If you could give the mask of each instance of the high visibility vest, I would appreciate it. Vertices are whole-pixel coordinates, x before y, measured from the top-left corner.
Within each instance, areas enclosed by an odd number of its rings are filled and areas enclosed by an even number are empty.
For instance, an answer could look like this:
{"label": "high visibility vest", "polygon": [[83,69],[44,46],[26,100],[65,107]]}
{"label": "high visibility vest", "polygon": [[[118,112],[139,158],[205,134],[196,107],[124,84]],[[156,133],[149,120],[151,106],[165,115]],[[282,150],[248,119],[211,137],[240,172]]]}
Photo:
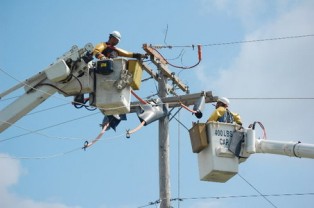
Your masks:
{"label": "high visibility vest", "polygon": [[227,123],[232,123],[234,122],[234,118],[231,112],[227,109],[226,108],[225,114],[224,112],[223,116],[222,116],[216,121]]}

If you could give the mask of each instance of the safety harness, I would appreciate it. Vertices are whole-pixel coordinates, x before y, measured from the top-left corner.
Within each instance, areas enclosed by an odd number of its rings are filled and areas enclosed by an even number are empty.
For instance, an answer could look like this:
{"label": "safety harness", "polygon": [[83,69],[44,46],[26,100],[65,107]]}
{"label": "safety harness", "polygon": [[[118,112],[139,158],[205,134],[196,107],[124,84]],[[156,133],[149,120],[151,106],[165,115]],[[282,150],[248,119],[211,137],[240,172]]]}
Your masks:
{"label": "safety harness", "polygon": [[234,118],[231,112],[227,109],[226,109],[225,113],[217,120],[220,122],[228,123],[232,123],[234,122]]}

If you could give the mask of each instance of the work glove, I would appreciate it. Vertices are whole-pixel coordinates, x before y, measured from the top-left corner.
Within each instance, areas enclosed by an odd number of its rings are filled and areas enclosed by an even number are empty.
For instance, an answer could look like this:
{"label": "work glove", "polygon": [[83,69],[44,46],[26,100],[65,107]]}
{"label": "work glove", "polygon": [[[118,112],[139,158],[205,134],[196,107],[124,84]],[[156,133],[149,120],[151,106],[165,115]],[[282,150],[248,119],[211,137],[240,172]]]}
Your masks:
{"label": "work glove", "polygon": [[135,58],[139,60],[147,57],[145,56],[147,55],[143,54],[137,53],[133,53],[133,58]]}

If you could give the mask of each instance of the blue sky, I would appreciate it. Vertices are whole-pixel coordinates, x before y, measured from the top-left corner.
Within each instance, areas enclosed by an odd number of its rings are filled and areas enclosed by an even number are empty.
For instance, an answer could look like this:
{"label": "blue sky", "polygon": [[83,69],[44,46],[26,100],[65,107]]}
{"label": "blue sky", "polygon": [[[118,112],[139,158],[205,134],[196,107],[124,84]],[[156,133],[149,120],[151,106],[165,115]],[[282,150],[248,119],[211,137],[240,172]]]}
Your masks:
{"label": "blue sky", "polygon": [[[202,0],[180,1],[149,0],[117,1],[31,0],[5,0],[0,3],[0,23],[1,27],[0,42],[0,92],[43,70],[74,45],[82,47],[87,43],[106,41],[109,33],[114,30],[120,31],[123,37],[118,47],[135,52],[144,52],[142,48],[143,43],[177,45],[210,44],[314,34],[314,4],[311,0],[297,1],[289,0],[261,1]],[[135,114],[128,115],[128,120],[120,124],[116,132],[108,131],[101,140],[85,152],[80,150],[65,154],[82,146],[85,140],[91,140],[97,136],[103,116],[97,111],[77,110],[70,104],[72,99],[56,94],[10,128],[0,134],[0,207],[11,208],[83,208],[87,207],[104,208],[159,207],[148,203],[155,202],[159,197],[158,158],[158,122],[153,123],[132,135],[130,139],[125,139],[125,130],[135,128],[140,123]],[[261,100],[250,99],[246,100],[235,98],[313,98],[314,37],[300,38],[240,44],[203,46],[203,60],[196,68],[183,71],[170,67],[190,89],[192,94],[203,90],[212,91],[214,95],[230,97],[231,110],[240,113],[245,126],[259,119],[266,127],[268,139],[284,141],[300,141],[313,144],[312,126],[314,114],[313,99]],[[246,181],[253,185],[258,191],[266,195],[282,195],[267,197],[277,207],[312,207],[314,196],[307,193],[314,193],[312,176],[314,171],[313,160],[266,154],[255,154],[239,166],[239,174],[247,181],[236,175],[226,183],[201,182],[198,176],[197,155],[192,153],[188,131],[173,119],[170,127],[171,198],[184,198],[182,202],[172,201],[172,207],[197,208],[218,207],[222,208],[253,207],[260,208],[274,207],[262,197],[248,197],[258,194]],[[182,58],[173,60],[175,64],[192,65],[197,61],[197,52],[185,47]],[[142,84],[139,95],[143,97],[156,93],[156,83],[151,80]],[[188,112],[182,110],[177,117],[188,129],[196,118]],[[160,51],[169,59],[177,57],[183,48],[174,48]],[[10,104],[15,96],[21,95],[23,91],[18,91],[0,101],[1,109]],[[205,121],[213,110],[213,106],[208,104],[201,121]],[[217,196],[248,196],[233,198],[211,198]]]}

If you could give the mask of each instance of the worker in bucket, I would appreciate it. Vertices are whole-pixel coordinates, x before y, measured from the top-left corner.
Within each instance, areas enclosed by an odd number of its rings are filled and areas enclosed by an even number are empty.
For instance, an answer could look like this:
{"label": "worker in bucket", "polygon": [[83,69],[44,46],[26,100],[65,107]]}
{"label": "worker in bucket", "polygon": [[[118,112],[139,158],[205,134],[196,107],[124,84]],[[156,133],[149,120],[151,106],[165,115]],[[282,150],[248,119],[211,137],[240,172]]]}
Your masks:
{"label": "worker in bucket", "polygon": [[121,36],[120,32],[116,31],[114,31],[109,34],[108,42],[102,42],[96,45],[93,51],[93,54],[96,58],[101,60],[109,58],[115,58],[119,56],[139,59],[146,58],[146,55],[138,53],[134,53],[126,51],[122,49],[116,47],[116,45],[120,42],[121,38]]}
{"label": "worker in bucket", "polygon": [[242,121],[241,120],[240,115],[232,112],[230,112],[228,108],[230,103],[229,99],[228,99],[224,97],[219,97],[215,106],[216,109],[215,110],[212,114],[207,121],[207,122],[212,121],[228,123],[234,123],[234,122],[239,125],[242,125]]}

